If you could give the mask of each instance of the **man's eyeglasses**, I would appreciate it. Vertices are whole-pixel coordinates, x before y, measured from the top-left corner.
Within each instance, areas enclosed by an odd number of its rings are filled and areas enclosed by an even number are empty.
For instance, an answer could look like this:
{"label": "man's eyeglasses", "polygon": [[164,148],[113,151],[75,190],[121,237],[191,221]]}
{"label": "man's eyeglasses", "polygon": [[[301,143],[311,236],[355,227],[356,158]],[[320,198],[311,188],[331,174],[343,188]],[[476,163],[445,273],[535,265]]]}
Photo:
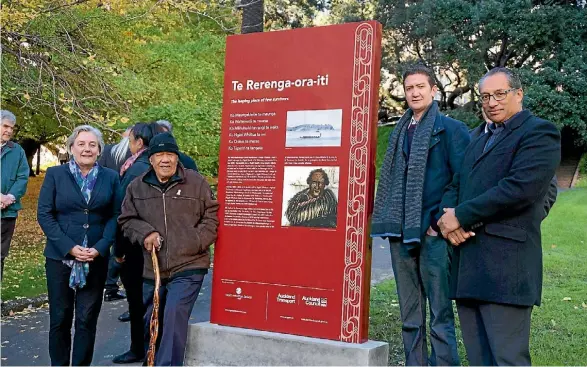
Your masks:
{"label": "man's eyeglasses", "polygon": [[512,88],[502,91],[498,91],[493,94],[482,94],[481,96],[481,100],[483,104],[487,104],[490,100],[492,96],[493,97],[495,101],[500,101],[504,100],[509,92],[517,90],[519,88]]}

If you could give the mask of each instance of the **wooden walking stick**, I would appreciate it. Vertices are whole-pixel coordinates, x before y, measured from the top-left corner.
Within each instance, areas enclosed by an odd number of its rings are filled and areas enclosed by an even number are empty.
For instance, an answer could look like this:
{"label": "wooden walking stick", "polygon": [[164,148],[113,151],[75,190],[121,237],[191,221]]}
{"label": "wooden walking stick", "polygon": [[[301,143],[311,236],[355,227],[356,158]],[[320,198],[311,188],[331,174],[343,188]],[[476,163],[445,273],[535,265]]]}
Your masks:
{"label": "wooden walking stick", "polygon": [[[155,360],[155,356],[156,342],[158,337],[159,319],[159,307],[160,301],[159,297],[160,281],[160,273],[158,261],[155,247],[152,248],[151,255],[155,277],[155,286],[153,300],[153,308],[150,321],[150,338],[149,347],[147,355],[147,360],[148,366],[154,366]],[[159,245],[161,242],[161,238],[159,237]]]}

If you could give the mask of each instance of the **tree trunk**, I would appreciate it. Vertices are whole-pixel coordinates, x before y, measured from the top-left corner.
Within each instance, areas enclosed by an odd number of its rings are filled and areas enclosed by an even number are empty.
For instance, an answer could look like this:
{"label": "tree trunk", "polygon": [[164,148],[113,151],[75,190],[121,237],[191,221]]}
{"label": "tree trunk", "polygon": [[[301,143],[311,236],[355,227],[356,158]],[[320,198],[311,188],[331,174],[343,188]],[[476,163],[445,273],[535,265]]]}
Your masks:
{"label": "tree trunk", "polygon": [[41,151],[41,146],[39,146],[39,148],[37,152],[36,172],[36,175],[39,175],[40,173],[40,169]]}
{"label": "tree trunk", "polygon": [[264,24],[264,0],[242,0],[241,4],[242,12],[242,21],[241,32],[242,34],[259,32],[263,32]]}
{"label": "tree trunk", "polygon": [[35,172],[33,168],[33,159],[35,152],[40,151],[41,142],[36,141],[32,139],[25,139],[19,142],[25,152],[26,157],[30,168],[30,176],[33,177],[35,176]]}

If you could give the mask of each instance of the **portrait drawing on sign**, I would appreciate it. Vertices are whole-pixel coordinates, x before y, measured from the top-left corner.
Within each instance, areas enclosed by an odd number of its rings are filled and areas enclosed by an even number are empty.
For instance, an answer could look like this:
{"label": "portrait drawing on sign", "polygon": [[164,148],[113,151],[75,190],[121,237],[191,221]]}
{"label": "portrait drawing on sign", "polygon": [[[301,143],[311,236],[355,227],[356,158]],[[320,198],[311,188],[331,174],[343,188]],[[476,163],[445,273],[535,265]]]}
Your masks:
{"label": "portrait drawing on sign", "polygon": [[285,226],[302,227],[327,228],[336,228],[337,222],[338,190],[339,167],[326,167],[322,168],[310,167],[285,167],[284,194],[284,211],[281,224]]}

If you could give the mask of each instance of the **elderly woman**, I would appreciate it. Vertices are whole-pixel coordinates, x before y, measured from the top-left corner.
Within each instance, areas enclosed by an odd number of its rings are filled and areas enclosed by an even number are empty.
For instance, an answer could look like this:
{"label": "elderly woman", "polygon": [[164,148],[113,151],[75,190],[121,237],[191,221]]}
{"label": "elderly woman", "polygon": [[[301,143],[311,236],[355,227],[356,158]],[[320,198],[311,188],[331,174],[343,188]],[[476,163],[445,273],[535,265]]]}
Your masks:
{"label": "elderly woman", "polygon": [[[115,237],[120,204],[120,188],[118,172],[97,165],[97,159],[104,146],[101,131],[87,125],[76,127],[67,141],[67,150],[72,158],[67,164],[49,168],[42,186],[38,202],[38,221],[47,238],[44,254],[46,258],[46,274],[50,312],[49,351],[52,365],[69,365],[71,360],[72,365],[90,365],[93,355],[97,321],[101,307],[102,297],[107,271],[109,251]],[[72,354],[71,329],[75,310],[75,330]]]}

